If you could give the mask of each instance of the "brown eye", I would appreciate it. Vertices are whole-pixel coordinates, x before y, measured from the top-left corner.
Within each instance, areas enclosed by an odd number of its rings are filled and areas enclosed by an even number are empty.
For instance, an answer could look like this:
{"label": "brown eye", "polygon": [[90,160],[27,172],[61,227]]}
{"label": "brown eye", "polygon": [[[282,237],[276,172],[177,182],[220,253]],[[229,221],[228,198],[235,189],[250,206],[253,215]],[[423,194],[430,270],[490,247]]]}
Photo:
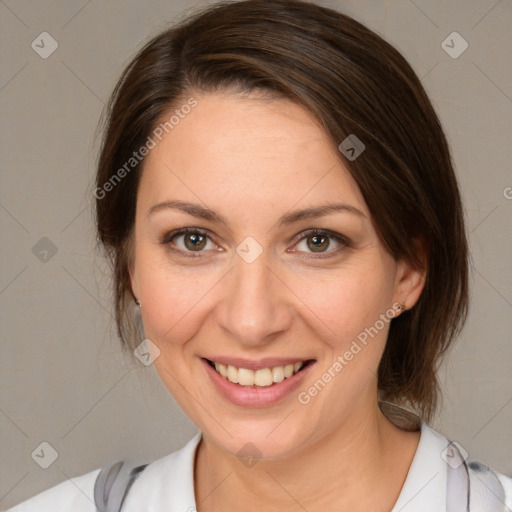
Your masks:
{"label": "brown eye", "polygon": [[314,252],[323,252],[330,246],[329,237],[322,235],[307,236],[307,243],[308,247]]}
{"label": "brown eye", "polygon": [[299,241],[291,252],[297,252],[309,254],[316,254],[317,258],[334,256],[344,249],[347,248],[352,247],[351,241],[344,236],[330,230],[316,229],[311,229],[302,233]]}
{"label": "brown eye", "polygon": [[184,243],[187,248],[192,251],[198,251],[202,250],[205,246],[207,241],[206,237],[200,234],[196,233],[191,233],[193,234],[188,234],[182,235],[184,238]]}
{"label": "brown eye", "polygon": [[191,256],[196,252],[198,257],[202,252],[206,252],[208,243],[211,243],[214,250],[217,246],[211,239],[206,232],[198,229],[190,228],[183,228],[183,229],[169,233],[161,239],[160,243],[173,252]]}

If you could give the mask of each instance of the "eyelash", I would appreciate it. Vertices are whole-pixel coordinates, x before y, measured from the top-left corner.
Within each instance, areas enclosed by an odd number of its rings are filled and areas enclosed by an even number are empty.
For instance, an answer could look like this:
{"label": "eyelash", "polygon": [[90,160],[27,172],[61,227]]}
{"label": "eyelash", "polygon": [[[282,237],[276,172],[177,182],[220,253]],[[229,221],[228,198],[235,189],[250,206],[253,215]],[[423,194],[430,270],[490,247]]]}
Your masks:
{"label": "eyelash", "polygon": [[[313,252],[307,253],[313,256],[307,256],[307,258],[312,258],[319,259],[331,257],[339,253],[342,249],[352,247],[351,241],[347,238],[335,232],[329,230],[313,228],[305,231],[300,234],[302,236],[293,244],[295,245],[311,236],[325,236],[334,240],[340,244],[338,248],[330,251],[315,253]],[[201,253],[206,251],[191,251],[173,248],[171,244],[178,236],[189,234],[198,234],[206,237],[215,243],[208,234],[208,232],[200,228],[183,228],[166,234],[161,240],[159,244],[166,246],[167,249],[193,258],[201,257]]]}

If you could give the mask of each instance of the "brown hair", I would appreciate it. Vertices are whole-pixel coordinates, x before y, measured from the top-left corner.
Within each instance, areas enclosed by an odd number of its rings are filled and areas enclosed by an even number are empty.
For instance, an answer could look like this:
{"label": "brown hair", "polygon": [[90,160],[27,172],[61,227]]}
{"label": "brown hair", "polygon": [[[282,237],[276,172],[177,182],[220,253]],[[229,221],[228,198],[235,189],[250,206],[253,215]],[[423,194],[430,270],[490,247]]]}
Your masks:
{"label": "brown hair", "polygon": [[[163,115],[191,92],[264,90],[302,105],[314,114],[336,146],[353,133],[365,144],[365,151],[352,162],[339,155],[361,190],[382,243],[393,258],[409,261],[422,268],[417,247],[423,241],[427,254],[426,282],[418,303],[391,322],[387,344],[379,367],[378,384],[386,399],[415,407],[427,420],[433,415],[438,399],[437,367],[442,355],[463,327],[468,312],[468,252],[460,194],[446,139],[437,116],[416,74],[398,51],[376,34],[353,19],[336,11],[303,1],[265,0],[249,0],[239,2],[215,4],[156,36],[141,49],[123,72],[106,108],[105,127],[99,159],[95,191],[98,238],[110,258],[114,273],[116,322],[119,336],[126,347],[132,348],[140,342],[133,329],[133,300],[127,264],[134,223],[137,189],[143,160],[127,170],[126,165],[133,153],[143,146]],[[122,179],[112,182],[115,173],[118,178],[124,164]]]}

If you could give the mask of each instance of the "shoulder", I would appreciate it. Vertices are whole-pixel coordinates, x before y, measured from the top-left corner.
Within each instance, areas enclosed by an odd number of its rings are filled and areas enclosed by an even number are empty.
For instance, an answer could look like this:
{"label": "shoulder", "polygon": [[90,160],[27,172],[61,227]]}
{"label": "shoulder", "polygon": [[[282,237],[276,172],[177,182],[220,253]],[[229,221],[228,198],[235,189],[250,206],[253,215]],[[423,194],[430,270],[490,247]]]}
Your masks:
{"label": "shoulder", "polygon": [[94,483],[101,469],[97,469],[93,471],[71,479],[66,480],[9,509],[7,512],[42,512],[46,511],[59,512],[96,512],[96,508],[94,504]]}
{"label": "shoulder", "polygon": [[[148,464],[133,484],[123,506],[123,510],[130,512],[144,510],[193,510],[194,505],[193,464],[195,452],[203,434],[199,432],[182,448]],[[74,478],[68,479],[7,510],[6,512],[97,512],[94,499],[94,486],[101,469],[98,469]]]}
{"label": "shoulder", "polygon": [[461,445],[448,439],[440,433],[428,428],[423,428],[429,441],[429,448],[437,447],[437,451],[442,448],[440,454],[443,461],[442,465],[446,475],[446,500],[448,505],[453,501],[461,501],[466,497],[469,512],[510,512],[512,508],[512,477],[503,474],[476,460],[472,460],[470,456]]}
{"label": "shoulder", "polygon": [[392,512],[429,512],[433,511],[512,512],[512,478],[502,474],[477,461],[472,461],[468,454],[461,445],[448,439],[422,422],[420,440],[400,495]]}

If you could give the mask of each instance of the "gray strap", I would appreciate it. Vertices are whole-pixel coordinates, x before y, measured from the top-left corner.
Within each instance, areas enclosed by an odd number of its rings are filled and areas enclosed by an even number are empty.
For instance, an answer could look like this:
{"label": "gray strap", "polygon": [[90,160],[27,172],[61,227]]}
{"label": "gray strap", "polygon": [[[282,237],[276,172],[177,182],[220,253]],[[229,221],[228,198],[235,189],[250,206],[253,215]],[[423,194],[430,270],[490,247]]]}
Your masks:
{"label": "gray strap", "polygon": [[469,512],[470,498],[469,473],[465,460],[456,444],[451,441],[447,447],[446,455],[449,461],[447,461],[447,485],[446,512]]}
{"label": "gray strap", "polygon": [[[497,511],[502,511],[509,510],[505,503],[505,489],[494,471],[487,466],[474,460],[467,465],[471,471],[474,478],[472,488],[474,491],[471,505],[475,505],[475,512],[482,510],[482,503],[474,503],[476,498],[485,500],[485,506],[488,510]],[[470,511],[474,510],[470,506]]]}
{"label": "gray strap", "polygon": [[126,496],[131,486],[140,473],[147,465],[138,465],[132,462],[126,461],[119,461],[102,469],[101,470],[95,482],[94,491],[94,498],[96,507],[98,512],[120,512]]}
{"label": "gray strap", "polygon": [[[495,472],[488,467],[476,461],[467,464],[456,444],[450,441],[446,454],[448,466],[447,473],[447,491],[446,512],[481,512],[485,510],[492,511],[505,510],[505,491]],[[475,478],[471,484],[469,472],[470,468]]]}

